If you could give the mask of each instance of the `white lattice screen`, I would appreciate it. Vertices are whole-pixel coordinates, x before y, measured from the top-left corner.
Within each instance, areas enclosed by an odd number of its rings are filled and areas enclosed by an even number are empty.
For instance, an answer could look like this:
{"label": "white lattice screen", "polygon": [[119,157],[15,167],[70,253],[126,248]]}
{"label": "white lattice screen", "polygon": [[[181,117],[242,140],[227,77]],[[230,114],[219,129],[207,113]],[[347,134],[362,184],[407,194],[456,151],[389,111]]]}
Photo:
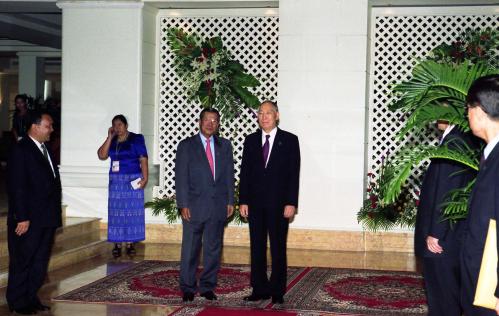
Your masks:
{"label": "white lattice screen", "polygon": [[[403,120],[400,114],[389,111],[386,106],[391,100],[389,86],[394,83],[408,78],[415,62],[415,57],[423,57],[433,48],[443,42],[450,43],[456,39],[460,32],[468,28],[482,28],[489,27],[498,29],[498,15],[489,15],[493,8],[413,8],[395,9],[373,8],[371,34],[371,59],[369,136],[368,165],[371,172],[377,174],[383,157],[390,153],[395,153],[402,144],[395,141],[394,137],[402,126]],[[431,131],[427,134],[416,139],[412,137],[405,142],[417,144],[438,144],[436,131]],[[427,164],[414,171],[410,179],[411,184],[417,187],[421,176],[426,168]]]}
{"label": "white lattice screen", "polygon": [[[238,15],[228,9],[228,14],[224,16],[211,16],[190,14],[179,16],[169,16],[168,12],[160,13],[159,22],[159,135],[160,179],[159,197],[174,195],[174,162],[177,144],[183,139],[197,132],[197,121],[202,107],[198,104],[193,104],[188,102],[181,79],[177,76],[173,67],[173,55],[169,50],[166,36],[168,27],[178,27],[189,33],[194,32],[204,38],[216,36],[221,36],[224,45],[232,54],[246,69],[250,73],[257,77],[262,82],[260,86],[252,90],[262,101],[266,99],[277,100],[278,17],[266,15],[262,12],[256,15],[253,9],[250,15],[244,10],[239,10]],[[242,146],[245,137],[257,129],[256,117],[252,110],[247,110],[229,126],[222,124],[221,129],[222,136],[231,139],[234,149],[234,157],[236,164],[236,173],[238,173],[242,154]]]}

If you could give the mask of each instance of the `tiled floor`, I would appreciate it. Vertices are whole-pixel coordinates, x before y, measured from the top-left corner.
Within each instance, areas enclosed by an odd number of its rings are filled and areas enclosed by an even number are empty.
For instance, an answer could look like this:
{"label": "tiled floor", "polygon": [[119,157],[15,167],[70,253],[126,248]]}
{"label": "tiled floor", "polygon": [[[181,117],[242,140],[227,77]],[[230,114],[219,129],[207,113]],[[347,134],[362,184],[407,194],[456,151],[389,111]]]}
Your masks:
{"label": "tiled floor", "polygon": [[[163,260],[174,261],[179,260],[180,248],[179,244],[149,244],[145,246],[141,244],[138,250],[138,255],[132,259],[124,257],[117,260],[110,257],[98,257],[76,265],[58,270],[50,273],[46,283],[39,294],[43,302],[52,306],[52,311],[43,313],[47,315],[82,316],[87,315],[92,316],[111,315],[115,316],[128,315],[168,315],[176,307],[153,306],[110,305],[98,304],[52,303],[50,299],[64,293],[82,286],[128,266],[134,262],[142,260]],[[379,253],[318,251],[291,249],[287,251],[289,265],[300,266],[308,266],[358,268],[411,271],[415,271],[415,260],[413,254],[401,253]],[[249,248],[241,247],[224,247],[223,262],[228,263],[249,263]],[[9,315],[5,300],[5,287],[0,292],[0,315]]]}

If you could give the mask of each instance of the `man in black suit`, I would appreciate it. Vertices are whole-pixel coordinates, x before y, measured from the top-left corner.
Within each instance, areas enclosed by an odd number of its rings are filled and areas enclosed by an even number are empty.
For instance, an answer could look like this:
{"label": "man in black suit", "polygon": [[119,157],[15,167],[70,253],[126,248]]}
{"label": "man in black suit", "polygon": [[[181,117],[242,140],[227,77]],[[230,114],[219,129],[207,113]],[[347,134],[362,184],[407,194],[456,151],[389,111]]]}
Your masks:
{"label": "man in black suit", "polygon": [[53,131],[51,115],[36,112],[30,113],[28,137],[23,138],[13,149],[8,160],[7,171],[7,185],[9,205],[7,225],[8,225],[9,266],[8,285],[6,295],[9,308],[19,314],[34,314],[38,311],[49,310],[48,306],[42,304],[37,294],[45,279],[56,227],[61,226],[61,185],[57,166],[54,165],[45,145]]}
{"label": "man in black suit", "polygon": [[[461,257],[461,278],[462,282],[461,299],[465,315],[494,315],[499,314],[499,299],[497,301],[495,311],[473,305],[484,248],[490,219],[499,220],[499,145],[499,88],[499,74],[482,77],[476,80],[469,89],[467,98],[468,118],[472,132],[487,143],[484,149],[478,175],[469,200],[469,211],[465,236]],[[499,283],[495,291],[495,297],[499,298]]]}
{"label": "man in black suit", "polygon": [[[181,211],[183,229],[182,240],[180,276],[180,287],[183,293],[183,302],[192,301],[198,289],[201,296],[208,300],[216,300],[217,296],[214,292],[217,282],[217,275],[220,265],[224,226],[228,217],[233,214],[234,194],[234,166],[231,142],[224,138],[216,136],[218,130],[220,116],[217,109],[202,109],[199,120],[200,132],[180,142],[177,150],[175,168],[175,185],[177,206]],[[201,247],[203,250],[203,271],[199,278],[199,287],[196,277]]]}
{"label": "man in black suit", "polygon": [[[251,285],[253,289],[252,294],[244,298],[247,301],[255,301],[272,297],[272,302],[282,304],[286,288],[287,266],[286,246],[289,221],[295,214],[298,203],[300,156],[299,144],[297,136],[278,128],[279,112],[276,104],[270,101],[265,101],[260,106],[258,112],[258,121],[261,129],[245,138],[240,178],[240,193],[239,198],[241,215],[248,218],[250,232],[251,254]],[[267,260],[266,256],[267,244],[267,235],[269,236],[272,260],[272,270],[270,281],[267,276]]]}
{"label": "man in black suit", "polygon": [[[428,308],[428,316],[461,316],[460,298],[460,283],[459,252],[464,222],[460,221],[451,226],[448,220],[443,220],[443,203],[447,195],[451,190],[465,187],[477,174],[473,170],[461,163],[445,159],[432,159],[424,178],[421,188],[420,202],[416,219],[415,240],[415,255],[423,260],[423,270]],[[449,124],[445,121],[439,121],[437,125],[439,129],[444,131],[440,144],[445,145],[449,148],[455,148],[467,146],[475,149],[477,140],[469,133],[464,133],[457,127]]]}

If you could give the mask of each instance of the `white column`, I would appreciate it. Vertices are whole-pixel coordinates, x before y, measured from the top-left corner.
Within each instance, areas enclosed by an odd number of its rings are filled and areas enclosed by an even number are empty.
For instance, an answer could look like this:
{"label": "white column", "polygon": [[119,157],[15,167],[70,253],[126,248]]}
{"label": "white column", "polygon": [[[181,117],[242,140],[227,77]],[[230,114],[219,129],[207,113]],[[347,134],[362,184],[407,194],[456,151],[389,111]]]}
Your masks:
{"label": "white column", "polygon": [[43,97],[44,89],[44,57],[40,57],[35,54],[37,53],[18,53],[19,74],[18,89],[19,93],[25,93],[35,98],[39,96]]}
{"label": "white column", "polygon": [[297,134],[300,140],[302,160],[299,213],[293,224],[294,227],[317,228],[333,230],[357,230],[361,229],[356,220],[356,213],[361,205],[363,197],[363,184],[365,128],[368,13],[368,0],[279,0],[279,49],[278,102],[281,114],[281,127]]}
{"label": "white column", "polygon": [[129,131],[141,133],[142,97],[142,14],[143,3],[135,1],[59,1],[58,5],[63,11],[62,60],[62,107],[61,174],[63,186],[63,201],[68,205],[67,216],[95,216],[107,220],[107,193],[109,161],[99,161],[96,152],[105,139],[113,116],[117,114],[124,114],[128,119]]}

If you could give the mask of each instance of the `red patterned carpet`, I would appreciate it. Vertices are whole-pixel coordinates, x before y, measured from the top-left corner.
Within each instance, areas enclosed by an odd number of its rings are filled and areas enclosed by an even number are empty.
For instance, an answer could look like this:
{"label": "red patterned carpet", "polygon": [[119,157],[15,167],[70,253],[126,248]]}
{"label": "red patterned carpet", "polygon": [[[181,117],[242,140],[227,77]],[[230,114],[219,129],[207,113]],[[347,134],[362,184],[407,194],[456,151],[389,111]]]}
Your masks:
{"label": "red patterned carpet", "polygon": [[218,296],[218,301],[210,302],[198,296],[190,304],[183,304],[178,284],[179,266],[178,262],[153,261],[144,261],[58,297],[53,300],[58,301],[116,304],[135,304],[185,306],[175,312],[174,315],[238,315],[275,316],[282,315],[335,315],[342,314],[353,315],[422,315],[426,313],[426,309],[422,279],[418,274],[407,272],[341,269],[288,267],[288,287],[283,305],[272,305],[270,300],[253,303],[242,301],[243,297],[250,294],[249,277],[249,265],[223,265],[219,274],[219,284],[215,291]]}

